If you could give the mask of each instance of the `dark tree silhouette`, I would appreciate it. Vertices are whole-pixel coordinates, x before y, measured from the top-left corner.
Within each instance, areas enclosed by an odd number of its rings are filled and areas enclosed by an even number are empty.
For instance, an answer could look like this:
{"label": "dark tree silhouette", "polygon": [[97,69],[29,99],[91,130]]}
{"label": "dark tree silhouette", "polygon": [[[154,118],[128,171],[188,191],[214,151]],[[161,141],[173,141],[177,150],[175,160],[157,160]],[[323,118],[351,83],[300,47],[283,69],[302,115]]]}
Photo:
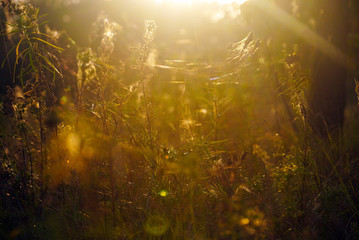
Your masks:
{"label": "dark tree silhouette", "polygon": [[[0,97],[4,96],[6,92],[7,86],[12,84],[12,74],[13,56],[7,56],[7,54],[11,48],[12,46],[11,42],[9,40],[8,36],[4,35],[0,35],[0,65],[5,61],[2,68],[0,68],[0,82],[1,80],[0,89]],[[5,28],[6,16],[4,9],[0,6],[0,29],[1,33],[5,32]]]}
{"label": "dark tree silhouette", "polygon": [[[333,134],[342,127],[344,119],[345,95],[345,85],[347,73],[345,58],[327,52],[323,52],[318,51],[314,63],[312,79],[310,93],[308,101],[310,111],[309,120],[315,132],[325,137],[329,133]],[[339,0],[332,0],[328,1],[318,0],[318,10],[321,15],[319,18],[317,28],[319,34],[326,40],[332,44],[345,56],[347,40],[347,17],[348,10],[347,1]]]}

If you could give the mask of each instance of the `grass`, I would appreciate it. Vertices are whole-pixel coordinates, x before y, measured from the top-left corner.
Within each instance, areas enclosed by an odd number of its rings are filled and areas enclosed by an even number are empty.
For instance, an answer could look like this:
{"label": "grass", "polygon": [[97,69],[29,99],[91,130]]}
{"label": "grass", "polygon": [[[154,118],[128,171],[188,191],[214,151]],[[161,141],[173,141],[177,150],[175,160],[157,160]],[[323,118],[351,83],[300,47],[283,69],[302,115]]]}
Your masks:
{"label": "grass", "polygon": [[[309,80],[300,63],[290,62],[286,59],[276,62],[266,52],[266,47],[251,33],[228,48],[228,62],[217,65],[212,62],[157,60],[153,48],[159,26],[152,20],[145,20],[142,40],[127,59],[116,56],[116,39],[124,28],[105,17],[99,25],[102,30],[93,38],[100,38],[97,48],[80,49],[64,32],[56,38],[41,32],[38,10],[29,5],[10,5],[10,11],[15,11],[20,20],[12,29],[24,29],[16,46],[15,80],[19,86],[10,88],[2,104],[1,127],[0,235],[7,239],[343,239],[355,239],[358,235],[357,184],[355,142],[344,134],[340,137],[328,133],[329,137],[323,140],[312,133],[307,121],[305,94]],[[27,26],[32,26],[33,32],[27,32]],[[62,44],[70,47],[61,48]]]}

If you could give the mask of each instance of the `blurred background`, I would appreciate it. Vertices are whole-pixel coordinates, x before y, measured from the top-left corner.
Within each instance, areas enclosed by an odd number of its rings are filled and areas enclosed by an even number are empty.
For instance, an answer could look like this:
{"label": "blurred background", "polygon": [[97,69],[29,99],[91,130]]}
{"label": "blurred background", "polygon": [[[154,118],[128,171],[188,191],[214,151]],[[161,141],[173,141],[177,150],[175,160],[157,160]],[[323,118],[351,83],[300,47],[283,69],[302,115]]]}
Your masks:
{"label": "blurred background", "polygon": [[9,239],[332,239],[356,239],[359,235],[358,197],[359,184],[359,118],[358,104],[359,2],[352,0],[120,0],[49,0],[15,1],[3,0],[0,12],[2,34],[0,40],[1,79],[0,152],[2,159],[0,171],[0,238]]}

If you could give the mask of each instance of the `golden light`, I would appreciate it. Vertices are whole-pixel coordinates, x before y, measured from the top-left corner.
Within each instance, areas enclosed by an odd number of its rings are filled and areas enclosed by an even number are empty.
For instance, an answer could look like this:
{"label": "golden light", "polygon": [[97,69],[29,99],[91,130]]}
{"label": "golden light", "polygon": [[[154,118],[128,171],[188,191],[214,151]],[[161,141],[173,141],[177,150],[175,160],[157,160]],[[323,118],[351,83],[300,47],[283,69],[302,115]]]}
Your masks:
{"label": "golden light", "polygon": [[74,133],[70,133],[67,138],[67,146],[70,152],[70,154],[74,154],[78,153],[78,152],[80,148],[80,140],[79,136]]}
{"label": "golden light", "polygon": [[217,3],[222,5],[227,4],[231,4],[233,3],[238,4],[242,4],[247,1],[249,0],[198,0],[204,2],[208,2]]}
{"label": "golden light", "polygon": [[[167,7],[169,11],[173,11],[174,8],[177,12],[180,9],[186,9],[205,12],[205,15],[211,15],[210,20],[213,22],[217,22],[222,19],[228,16],[233,19],[237,17],[240,13],[238,7],[233,6],[239,6],[250,0],[154,0],[155,4],[159,7]],[[204,8],[209,7],[208,10]]]}
{"label": "golden light", "polygon": [[156,0],[154,1],[158,4],[171,2],[172,3],[178,4],[183,3],[181,4],[186,4],[190,5],[195,2],[198,3],[211,3],[218,4],[222,5],[235,3],[236,4],[244,4],[242,3],[249,1],[247,0]]}

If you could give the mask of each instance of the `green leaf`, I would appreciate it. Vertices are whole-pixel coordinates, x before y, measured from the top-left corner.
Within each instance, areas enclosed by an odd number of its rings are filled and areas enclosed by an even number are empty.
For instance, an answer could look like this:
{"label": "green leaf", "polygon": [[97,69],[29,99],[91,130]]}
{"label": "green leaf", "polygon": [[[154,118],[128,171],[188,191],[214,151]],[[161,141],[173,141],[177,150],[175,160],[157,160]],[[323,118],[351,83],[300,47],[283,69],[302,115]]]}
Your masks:
{"label": "green leaf", "polygon": [[3,61],[1,65],[1,67],[2,69],[5,63],[6,59],[8,59],[8,58],[11,53],[15,48],[17,46],[13,46],[7,54]]}
{"label": "green leaf", "polygon": [[57,69],[51,62],[50,60],[43,56],[44,55],[39,54],[39,56],[43,59],[44,59],[45,62],[53,69],[61,76],[63,75],[57,70]]}
{"label": "green leaf", "polygon": [[31,38],[42,42],[54,48],[59,50],[63,51],[66,50],[62,48],[52,44],[47,41],[44,40],[40,38],[35,37]]}

